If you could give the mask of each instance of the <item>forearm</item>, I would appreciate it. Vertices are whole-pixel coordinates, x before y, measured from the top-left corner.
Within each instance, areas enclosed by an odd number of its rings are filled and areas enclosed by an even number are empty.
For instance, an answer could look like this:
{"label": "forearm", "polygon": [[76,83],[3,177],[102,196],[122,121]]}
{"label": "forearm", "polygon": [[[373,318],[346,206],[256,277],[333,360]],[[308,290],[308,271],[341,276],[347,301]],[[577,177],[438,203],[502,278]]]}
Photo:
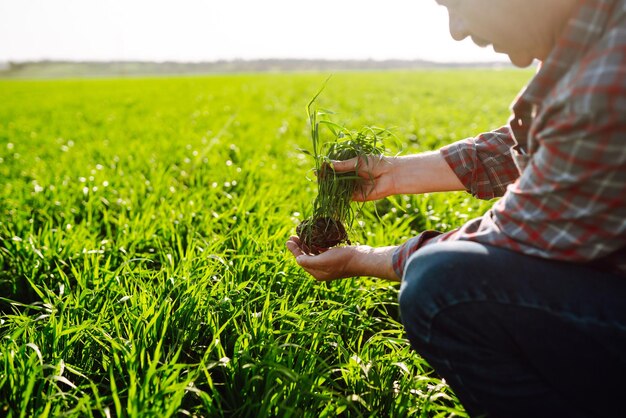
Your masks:
{"label": "forearm", "polygon": [[395,246],[381,247],[358,246],[350,248],[354,253],[351,258],[346,267],[348,272],[347,276],[370,276],[392,281],[400,281],[400,277],[398,277],[393,268],[393,254],[396,248]]}
{"label": "forearm", "polygon": [[415,194],[432,192],[455,191],[464,191],[465,187],[443,157],[439,151],[434,151],[406,156],[394,157],[391,162],[393,169],[393,179],[392,194]]}

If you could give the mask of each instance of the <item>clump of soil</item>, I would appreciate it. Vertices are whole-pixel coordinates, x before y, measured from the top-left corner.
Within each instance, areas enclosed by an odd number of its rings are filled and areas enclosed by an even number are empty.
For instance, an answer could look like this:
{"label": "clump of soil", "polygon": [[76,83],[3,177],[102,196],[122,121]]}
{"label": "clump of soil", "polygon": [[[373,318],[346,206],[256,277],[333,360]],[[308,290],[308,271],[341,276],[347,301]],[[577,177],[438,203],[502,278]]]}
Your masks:
{"label": "clump of soil", "polygon": [[345,242],[350,244],[347,232],[342,222],[328,217],[320,217],[318,218],[310,218],[301,222],[296,229],[297,234],[300,239],[303,249],[308,253],[316,255],[330,248]]}

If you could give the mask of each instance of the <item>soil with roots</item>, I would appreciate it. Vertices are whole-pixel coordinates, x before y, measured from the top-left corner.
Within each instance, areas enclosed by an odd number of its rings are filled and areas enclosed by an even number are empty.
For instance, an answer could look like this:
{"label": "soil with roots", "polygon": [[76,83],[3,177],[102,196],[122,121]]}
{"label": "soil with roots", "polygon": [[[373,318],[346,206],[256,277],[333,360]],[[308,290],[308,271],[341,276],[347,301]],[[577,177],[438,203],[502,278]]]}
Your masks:
{"label": "soil with roots", "polygon": [[340,221],[327,217],[321,217],[317,218],[310,218],[303,221],[298,225],[296,231],[301,243],[302,248],[306,253],[317,255],[333,247],[345,242],[350,244],[346,230],[344,226]]}

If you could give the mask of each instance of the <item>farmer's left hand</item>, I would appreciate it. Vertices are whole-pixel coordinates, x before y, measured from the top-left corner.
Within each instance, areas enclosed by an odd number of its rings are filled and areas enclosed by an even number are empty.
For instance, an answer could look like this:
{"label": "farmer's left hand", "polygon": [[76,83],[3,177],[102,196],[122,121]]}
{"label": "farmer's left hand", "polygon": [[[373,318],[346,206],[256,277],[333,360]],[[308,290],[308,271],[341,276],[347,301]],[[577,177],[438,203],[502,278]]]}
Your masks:
{"label": "farmer's left hand", "polygon": [[360,276],[371,276],[396,281],[400,281],[392,267],[392,254],[396,247],[387,247],[375,248],[367,246],[349,246],[332,248],[318,255],[309,255],[302,250],[300,239],[296,236],[292,236],[285,245],[296,258],[297,263],[317,280],[322,281],[327,281],[344,278]]}

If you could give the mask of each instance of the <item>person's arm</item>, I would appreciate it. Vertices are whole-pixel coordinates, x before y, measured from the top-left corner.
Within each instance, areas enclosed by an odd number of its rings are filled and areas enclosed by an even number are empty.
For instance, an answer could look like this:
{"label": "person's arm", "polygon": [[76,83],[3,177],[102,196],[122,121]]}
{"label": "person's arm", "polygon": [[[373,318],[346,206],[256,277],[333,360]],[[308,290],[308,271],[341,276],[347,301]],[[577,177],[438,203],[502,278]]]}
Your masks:
{"label": "person's arm", "polygon": [[530,158],[523,173],[491,210],[481,217],[470,221],[457,230],[442,234],[424,233],[399,246],[393,256],[396,275],[402,275],[407,258],[422,246],[450,240],[470,240],[544,258],[577,262],[585,262],[607,257],[626,246],[626,155],[624,144],[626,133],[626,117],[623,112],[598,109],[594,112],[577,110],[570,100],[570,107],[562,108],[560,114],[552,113],[549,128],[537,134],[539,148]]}
{"label": "person's arm", "polygon": [[[363,180],[363,188],[355,192],[354,200],[360,201],[381,199],[389,195],[468,190],[478,197],[489,198],[503,190],[504,184],[512,181],[514,174],[509,174],[515,167],[510,157],[509,146],[513,145],[508,129],[503,128],[499,130],[484,134],[474,139],[461,141],[437,151],[399,157],[382,157],[356,158],[344,161],[333,161],[333,167],[337,172],[356,171]],[[358,276],[369,276],[398,281],[402,276],[405,258],[431,238],[440,233],[428,231],[398,247],[373,248],[366,246],[337,247],[317,256],[308,255],[302,250],[297,237],[291,237],[287,243],[287,247],[296,258],[298,264],[318,280],[330,280]],[[475,168],[476,175],[466,175],[469,168]],[[488,179],[490,174],[494,179],[493,185]],[[499,152],[507,154],[503,156],[497,156]]]}
{"label": "person's arm", "polygon": [[488,199],[504,195],[507,186],[515,181],[519,173],[511,155],[511,149],[516,143],[508,127],[504,127],[497,130],[481,134],[474,138],[468,138],[444,147],[438,151],[415,154],[409,156],[356,158],[344,161],[333,161],[333,167],[338,172],[355,171],[363,180],[363,188],[355,193],[354,200],[359,201],[377,200],[392,195],[466,190],[477,198]]}
{"label": "person's arm", "polygon": [[317,255],[309,255],[302,251],[298,237],[293,236],[286,242],[287,247],[294,256],[301,267],[319,281],[326,281],[344,278],[362,276],[375,277],[393,281],[400,281],[392,265],[392,256],[396,248],[395,246],[377,248],[366,246],[357,246],[335,247]]}
{"label": "person's arm", "polygon": [[363,180],[362,188],[355,193],[354,200],[359,201],[366,201],[377,200],[391,195],[404,194],[416,194],[441,191],[456,191],[465,190],[464,186],[438,150],[406,156],[357,158],[343,161],[333,161],[333,168],[338,172],[355,171]]}

